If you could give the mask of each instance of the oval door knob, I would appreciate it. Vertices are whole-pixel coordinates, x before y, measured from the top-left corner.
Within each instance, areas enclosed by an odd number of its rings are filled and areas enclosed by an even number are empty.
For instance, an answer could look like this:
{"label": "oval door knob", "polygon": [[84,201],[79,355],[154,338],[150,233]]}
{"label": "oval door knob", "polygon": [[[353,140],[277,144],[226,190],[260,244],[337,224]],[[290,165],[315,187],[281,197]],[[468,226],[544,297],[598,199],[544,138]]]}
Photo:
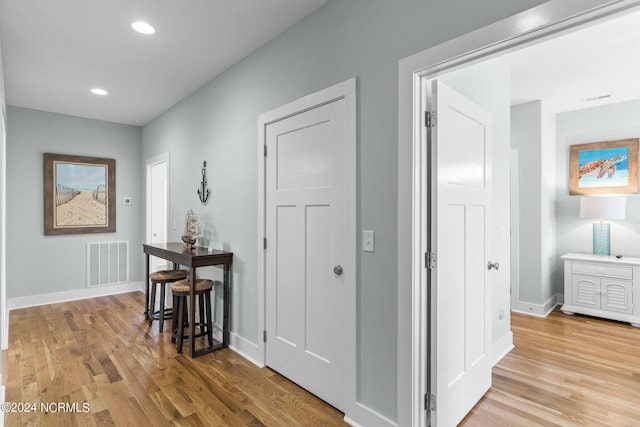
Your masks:
{"label": "oval door knob", "polygon": [[499,268],[499,264],[498,262],[494,262],[488,261],[487,267],[490,271],[492,268],[498,270]]}
{"label": "oval door knob", "polygon": [[336,265],[333,270],[336,275],[341,276],[343,273],[343,267],[340,265]]}

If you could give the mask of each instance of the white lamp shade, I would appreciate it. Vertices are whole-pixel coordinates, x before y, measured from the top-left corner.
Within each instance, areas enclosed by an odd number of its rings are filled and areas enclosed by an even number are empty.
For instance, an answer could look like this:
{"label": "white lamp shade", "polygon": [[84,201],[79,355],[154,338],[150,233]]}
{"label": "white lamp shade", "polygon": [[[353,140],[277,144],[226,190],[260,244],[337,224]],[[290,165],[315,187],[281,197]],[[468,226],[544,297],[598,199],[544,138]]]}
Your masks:
{"label": "white lamp shade", "polygon": [[626,201],[626,197],[581,197],[580,202],[580,218],[590,218],[604,220],[620,220],[625,219]]}

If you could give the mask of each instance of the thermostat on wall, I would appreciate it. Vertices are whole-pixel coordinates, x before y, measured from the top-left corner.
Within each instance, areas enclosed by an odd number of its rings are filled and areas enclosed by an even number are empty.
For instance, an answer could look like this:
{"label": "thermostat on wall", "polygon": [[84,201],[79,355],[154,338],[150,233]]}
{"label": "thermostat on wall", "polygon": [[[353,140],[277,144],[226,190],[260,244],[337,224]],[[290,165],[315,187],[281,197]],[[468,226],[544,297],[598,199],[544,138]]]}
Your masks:
{"label": "thermostat on wall", "polygon": [[124,197],[123,200],[123,204],[127,206],[131,205],[132,201],[131,197]]}

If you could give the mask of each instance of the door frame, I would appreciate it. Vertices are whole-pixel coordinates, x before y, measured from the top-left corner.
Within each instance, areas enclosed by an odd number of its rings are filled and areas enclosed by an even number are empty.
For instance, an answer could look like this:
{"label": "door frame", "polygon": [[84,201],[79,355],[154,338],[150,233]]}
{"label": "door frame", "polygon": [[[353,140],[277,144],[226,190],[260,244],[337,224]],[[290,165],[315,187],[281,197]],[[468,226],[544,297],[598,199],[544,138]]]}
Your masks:
{"label": "door frame", "polygon": [[[151,242],[151,170],[153,166],[162,163],[166,163],[166,179],[168,184],[170,181],[170,173],[169,152],[163,152],[146,160],[146,210],[145,239],[147,242]],[[170,189],[167,184],[165,206],[166,219],[169,218],[168,211],[170,196]],[[168,237],[170,228],[169,221],[167,221],[165,233],[165,236]]]}
{"label": "door frame", "polygon": [[347,315],[344,343],[335,343],[345,349],[345,362],[343,382],[344,389],[345,419],[366,419],[365,408],[357,403],[357,330],[357,309],[356,288],[357,284],[356,239],[356,209],[357,191],[356,186],[357,156],[356,152],[357,132],[356,99],[357,93],[355,77],[343,82],[334,85],[262,114],[258,118],[258,144],[257,148],[258,162],[258,266],[258,326],[257,361],[263,368],[266,363],[266,347],[263,337],[266,326],[266,262],[263,244],[266,228],[266,159],[265,155],[266,137],[266,127],[270,124],[297,114],[340,99],[345,99],[345,142],[347,146],[344,160],[345,168],[345,206],[346,212],[345,235],[353,237],[347,240],[346,258],[343,264],[345,271],[353,271],[351,275],[345,277],[345,284],[348,288],[345,304]]}
{"label": "door frame", "polygon": [[426,391],[421,375],[425,375],[426,344],[425,317],[426,271],[424,267],[424,255],[427,250],[426,237],[428,209],[427,201],[429,192],[426,179],[428,164],[424,142],[426,138],[423,122],[424,108],[427,104],[424,90],[426,81],[447,72],[564,34],[623,14],[640,5],[640,0],[550,0],[538,6],[423,51],[402,60],[399,64],[398,192],[398,392],[397,409],[399,426],[420,426],[426,423],[425,399]]}

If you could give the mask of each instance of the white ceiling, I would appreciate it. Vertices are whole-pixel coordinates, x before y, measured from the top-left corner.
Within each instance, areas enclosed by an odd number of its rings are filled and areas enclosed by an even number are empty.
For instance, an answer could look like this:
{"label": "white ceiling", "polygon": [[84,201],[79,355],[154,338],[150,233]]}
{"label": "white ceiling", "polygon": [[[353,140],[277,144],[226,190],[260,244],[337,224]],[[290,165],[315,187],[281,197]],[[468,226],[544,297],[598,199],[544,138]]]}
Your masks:
{"label": "white ceiling", "polygon": [[[76,0],[0,0],[0,34],[4,66],[7,104],[16,106],[134,125],[144,125],[173,105],[211,80],[220,73],[281,33],[329,0],[112,0],[98,1]],[[145,20],[157,29],[153,36],[145,36],[134,32],[129,25],[136,20]],[[110,92],[105,98],[92,95],[88,90],[98,86]]]}
{"label": "white ceiling", "polygon": [[[535,100],[544,100],[555,112],[562,112],[636,99],[640,99],[640,13],[631,14],[517,51],[502,58],[511,68],[511,87],[512,105]],[[612,95],[606,98],[584,101],[588,99],[598,98],[606,95]]]}
{"label": "white ceiling", "polygon": [[[16,106],[134,125],[143,125],[330,0],[196,0],[180,1],[158,0],[120,0],[98,1],[76,0],[49,1],[43,0],[0,0],[0,33],[4,65],[7,103]],[[640,98],[640,18],[636,14],[552,40],[502,57],[512,68],[512,103],[543,99],[557,112],[631,99]],[[153,36],[142,36],[129,27],[134,20],[146,20],[158,30]],[[96,85],[110,91],[107,97],[98,97],[88,92]],[[582,100],[608,94],[613,96],[587,103]]]}

